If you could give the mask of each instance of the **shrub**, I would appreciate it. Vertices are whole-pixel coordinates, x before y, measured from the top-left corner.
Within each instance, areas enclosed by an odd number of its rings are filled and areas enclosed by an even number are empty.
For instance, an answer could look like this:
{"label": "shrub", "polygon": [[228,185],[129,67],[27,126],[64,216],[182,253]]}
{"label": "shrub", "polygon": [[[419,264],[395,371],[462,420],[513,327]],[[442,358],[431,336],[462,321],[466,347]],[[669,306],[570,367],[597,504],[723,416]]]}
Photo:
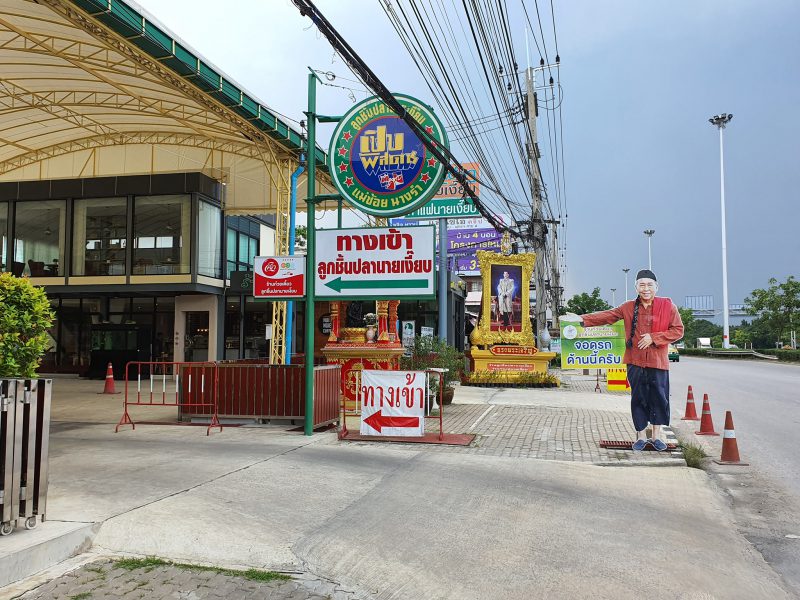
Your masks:
{"label": "shrub", "polygon": [[548,385],[549,386],[560,386],[560,380],[554,375],[549,373],[535,372],[506,372],[482,370],[477,370],[465,377],[464,381],[468,384],[480,384],[493,385],[500,387],[507,385],[536,386]]}
{"label": "shrub", "polygon": [[800,350],[784,349],[765,349],[763,350],[758,350],[759,353],[777,356],[779,361],[790,362],[800,362]]}
{"label": "shrub", "polygon": [[[401,369],[408,370],[417,370],[421,371],[430,368],[443,368],[449,370],[444,375],[445,388],[452,387],[453,383],[460,380],[464,367],[464,355],[455,348],[437,337],[427,336],[416,336],[410,357],[401,357]],[[435,387],[437,378],[432,378]]]}
{"label": "shrub", "polygon": [[47,329],[52,325],[54,316],[45,293],[42,289],[34,287],[27,278],[18,278],[9,273],[1,273],[0,278],[0,377],[34,378],[48,343]]}

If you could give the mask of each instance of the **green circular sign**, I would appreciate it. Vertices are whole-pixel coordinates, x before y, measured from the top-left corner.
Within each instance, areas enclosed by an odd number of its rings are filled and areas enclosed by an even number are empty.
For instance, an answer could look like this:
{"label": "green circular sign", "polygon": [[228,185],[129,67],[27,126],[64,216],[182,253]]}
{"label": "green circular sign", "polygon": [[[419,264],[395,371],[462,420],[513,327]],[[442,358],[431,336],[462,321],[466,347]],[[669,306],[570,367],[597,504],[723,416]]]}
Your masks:
{"label": "green circular sign", "polygon": [[[342,117],[335,130],[329,148],[330,165],[334,184],[345,200],[363,212],[381,217],[399,216],[412,212],[428,202],[439,190],[446,171],[445,166],[428,152],[422,142],[406,123],[379,98],[371,97],[355,106]],[[396,98],[434,143],[446,149],[449,145],[444,126],[429,107],[409,96],[397,94]]]}

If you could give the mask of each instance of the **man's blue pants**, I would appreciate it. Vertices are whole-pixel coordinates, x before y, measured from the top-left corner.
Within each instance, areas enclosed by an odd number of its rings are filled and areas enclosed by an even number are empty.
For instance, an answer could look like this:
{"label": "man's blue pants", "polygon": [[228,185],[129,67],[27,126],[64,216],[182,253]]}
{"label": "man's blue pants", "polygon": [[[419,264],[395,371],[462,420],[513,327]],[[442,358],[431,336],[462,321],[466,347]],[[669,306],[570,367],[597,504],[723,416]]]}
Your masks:
{"label": "man's blue pants", "polygon": [[669,371],[660,369],[641,367],[634,365],[628,365],[628,380],[631,386],[631,413],[634,426],[637,432],[645,430],[648,424],[657,425],[669,425],[670,421],[669,392]]}

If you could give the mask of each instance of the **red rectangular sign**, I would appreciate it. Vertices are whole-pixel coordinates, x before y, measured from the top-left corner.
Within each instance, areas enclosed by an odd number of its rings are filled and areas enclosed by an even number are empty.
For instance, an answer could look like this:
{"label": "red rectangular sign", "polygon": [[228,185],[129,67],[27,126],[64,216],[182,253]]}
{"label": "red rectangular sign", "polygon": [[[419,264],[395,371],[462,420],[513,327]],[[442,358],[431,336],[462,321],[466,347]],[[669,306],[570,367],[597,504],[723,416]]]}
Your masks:
{"label": "red rectangular sign", "polygon": [[305,256],[278,256],[276,257],[256,257],[254,264],[253,295],[256,298],[283,299],[305,297]]}

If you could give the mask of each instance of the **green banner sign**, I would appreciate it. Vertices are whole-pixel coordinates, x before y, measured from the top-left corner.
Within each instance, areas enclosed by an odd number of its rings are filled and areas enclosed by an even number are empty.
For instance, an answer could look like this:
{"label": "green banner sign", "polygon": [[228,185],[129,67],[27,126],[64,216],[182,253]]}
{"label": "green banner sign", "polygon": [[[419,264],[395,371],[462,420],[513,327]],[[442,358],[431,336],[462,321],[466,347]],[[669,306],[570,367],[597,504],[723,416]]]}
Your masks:
{"label": "green banner sign", "polygon": [[583,327],[577,323],[561,322],[561,369],[585,369],[592,368],[599,369],[618,368],[623,364],[622,360],[625,350],[625,337],[624,322],[620,320],[612,325],[607,325],[591,327]]}

